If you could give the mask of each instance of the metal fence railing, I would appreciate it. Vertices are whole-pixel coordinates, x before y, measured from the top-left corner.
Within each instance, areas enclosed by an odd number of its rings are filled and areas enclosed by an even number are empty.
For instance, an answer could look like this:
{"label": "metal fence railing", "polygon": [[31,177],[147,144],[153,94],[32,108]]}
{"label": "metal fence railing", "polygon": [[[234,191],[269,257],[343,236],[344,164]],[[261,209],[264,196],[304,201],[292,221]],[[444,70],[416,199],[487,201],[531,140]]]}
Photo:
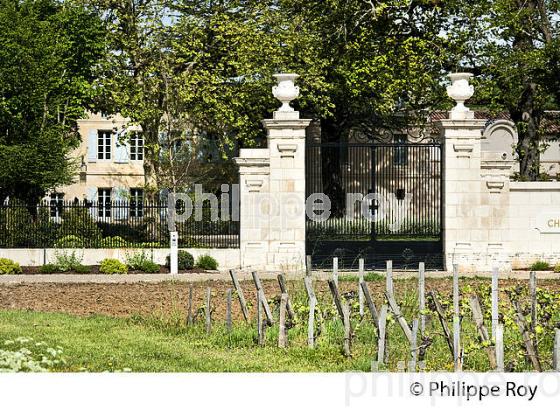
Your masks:
{"label": "metal fence railing", "polygon": [[[30,207],[19,203],[11,203],[0,207],[0,248],[118,248],[127,247],[150,248],[169,247],[168,209],[167,203],[161,202],[108,201],[99,203],[94,201],[80,202],[46,201]],[[220,218],[213,220],[209,203],[204,203],[198,210],[199,218],[195,218],[195,208],[192,215],[183,222],[176,223],[180,247],[199,248],[239,248],[239,222]]]}

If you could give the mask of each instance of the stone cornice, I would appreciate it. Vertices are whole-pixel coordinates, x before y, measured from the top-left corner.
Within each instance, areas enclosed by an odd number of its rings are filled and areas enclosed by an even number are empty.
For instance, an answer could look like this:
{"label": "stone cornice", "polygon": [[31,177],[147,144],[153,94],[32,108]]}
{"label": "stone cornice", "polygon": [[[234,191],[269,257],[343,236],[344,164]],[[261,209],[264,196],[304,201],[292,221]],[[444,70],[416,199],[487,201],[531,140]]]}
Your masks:
{"label": "stone cornice", "polygon": [[[312,119],[295,119],[287,120],[281,119],[283,120],[273,119],[266,119],[261,121],[266,129],[304,129],[311,123]],[[290,136],[291,137],[274,137],[277,138],[295,138]]]}

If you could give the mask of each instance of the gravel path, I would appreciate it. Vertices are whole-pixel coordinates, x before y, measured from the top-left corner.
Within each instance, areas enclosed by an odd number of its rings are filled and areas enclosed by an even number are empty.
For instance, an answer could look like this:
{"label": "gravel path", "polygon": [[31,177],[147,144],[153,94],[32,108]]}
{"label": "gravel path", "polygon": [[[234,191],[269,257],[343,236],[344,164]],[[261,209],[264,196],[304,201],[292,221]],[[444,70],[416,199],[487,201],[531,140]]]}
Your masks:
{"label": "gravel path", "polygon": [[[229,281],[230,277],[227,271],[221,272],[193,273],[173,275],[169,274],[141,274],[119,275],[91,274],[45,274],[23,275],[0,275],[0,284],[37,283],[138,283],[142,282],[155,283],[170,281],[186,282],[219,281]],[[529,271],[515,271],[506,273],[500,273],[500,278],[529,279]],[[452,276],[449,272],[441,271],[426,272],[426,278],[443,278]],[[538,279],[560,279],[560,273],[546,272],[538,272]],[[413,271],[399,272],[394,272],[394,278],[405,278],[416,277],[417,273]],[[491,273],[486,272],[478,273],[461,273],[461,277],[491,277]],[[276,279],[277,272],[262,272],[258,274],[261,279]],[[330,273],[326,271],[313,272],[313,277],[324,280],[330,277]],[[239,280],[251,280],[251,272],[238,272]],[[303,274],[286,274],[287,279],[297,279],[302,278]],[[350,272],[340,272],[339,275],[357,275],[356,271]]]}

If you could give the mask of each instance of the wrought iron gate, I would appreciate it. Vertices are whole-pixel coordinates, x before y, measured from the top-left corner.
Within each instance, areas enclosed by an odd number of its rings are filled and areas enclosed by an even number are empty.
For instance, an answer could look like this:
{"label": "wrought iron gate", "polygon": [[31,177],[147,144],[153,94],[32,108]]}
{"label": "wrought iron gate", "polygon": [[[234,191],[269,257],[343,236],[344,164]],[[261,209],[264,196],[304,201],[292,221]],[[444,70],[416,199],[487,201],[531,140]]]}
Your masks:
{"label": "wrought iron gate", "polygon": [[[330,217],[324,220],[307,216],[306,250],[315,267],[330,267],[334,256],[339,257],[339,266],[348,269],[357,268],[359,258],[364,258],[367,268],[382,267],[389,258],[399,268],[416,267],[419,261],[425,262],[427,268],[441,268],[443,264],[442,251],[442,168],[441,145],[437,143],[404,143],[369,143],[365,144],[321,143],[309,143],[306,149],[306,183],[307,199],[312,194],[323,193],[330,201]],[[317,210],[314,214],[326,216]]]}

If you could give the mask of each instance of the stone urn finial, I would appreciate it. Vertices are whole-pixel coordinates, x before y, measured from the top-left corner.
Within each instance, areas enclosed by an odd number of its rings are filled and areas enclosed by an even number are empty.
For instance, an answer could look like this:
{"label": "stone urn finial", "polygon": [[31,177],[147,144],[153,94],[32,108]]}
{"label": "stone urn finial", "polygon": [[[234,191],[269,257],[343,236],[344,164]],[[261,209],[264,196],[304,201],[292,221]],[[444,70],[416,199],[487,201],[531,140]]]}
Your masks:
{"label": "stone urn finial", "polygon": [[279,74],[274,75],[278,82],[277,86],[272,87],[273,95],[283,104],[277,111],[284,112],[294,112],[294,110],[289,104],[292,100],[296,99],[299,95],[299,87],[294,84],[295,79],[299,77],[299,75],[292,73],[283,73]]}
{"label": "stone urn finial", "polygon": [[451,85],[447,87],[447,92],[448,96],[454,100],[458,104],[452,109],[452,113],[458,114],[461,113],[466,113],[470,111],[464,104],[474,93],[474,87],[469,84],[469,79],[474,75],[471,73],[463,72],[461,73],[453,73],[448,75],[452,83]]}

